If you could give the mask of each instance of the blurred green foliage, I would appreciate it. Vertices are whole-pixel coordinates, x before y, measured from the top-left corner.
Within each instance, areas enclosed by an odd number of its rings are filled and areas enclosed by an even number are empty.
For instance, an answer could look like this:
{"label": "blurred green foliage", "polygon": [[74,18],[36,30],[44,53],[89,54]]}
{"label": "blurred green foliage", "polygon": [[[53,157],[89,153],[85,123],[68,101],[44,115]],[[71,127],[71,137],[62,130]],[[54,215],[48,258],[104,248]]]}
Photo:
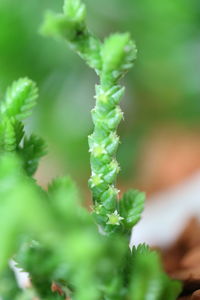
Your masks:
{"label": "blurred green foliage", "polygon": [[[29,300],[36,296],[43,300],[64,299],[68,296],[81,300],[90,300],[101,299],[110,300],[125,299],[142,300],[146,299],[161,300],[175,300],[181,289],[180,283],[171,280],[163,273],[158,254],[151,251],[146,245],[141,245],[137,248],[133,248],[132,253],[128,245],[128,240],[121,235],[109,236],[100,234],[91,214],[82,206],[81,199],[76,186],[69,177],[55,179],[46,192],[41,190],[32,179],[27,177],[21,167],[21,162],[14,154],[8,153],[1,156],[0,161],[0,179],[1,183],[0,196],[0,214],[1,236],[0,259],[0,295],[4,300],[23,299]],[[21,269],[28,272],[32,283],[31,288],[22,290],[18,287],[13,271],[7,267],[8,260],[13,257]],[[62,290],[62,295],[57,292],[53,293],[51,288],[53,282]]]}
{"label": "blurred green foliage", "polygon": [[[200,42],[199,37],[200,9],[199,0],[159,0],[128,0],[124,3],[120,0],[101,1],[93,0],[85,0],[89,13],[89,22],[95,33],[103,37],[111,32],[121,30],[130,31],[135,38],[139,52],[135,70],[129,76],[127,82],[126,103],[123,104],[127,123],[119,128],[124,139],[119,154],[119,159],[122,166],[122,175],[128,175],[133,164],[129,162],[136,158],[142,137],[160,123],[168,124],[180,122],[187,126],[199,126],[199,118],[200,106],[199,102],[200,86],[199,80]],[[86,136],[91,130],[89,111],[93,106],[94,84],[97,80],[93,73],[88,70],[81,61],[59,42],[46,39],[39,35],[38,30],[45,9],[59,10],[62,4],[61,0],[56,1],[48,0],[41,1],[37,0],[0,0],[0,94],[4,91],[6,85],[18,77],[27,76],[34,79],[40,86],[40,99],[35,127],[41,126],[44,132],[63,155],[64,162],[68,169],[74,173],[78,166],[80,178],[88,170],[88,163],[89,159]]]}

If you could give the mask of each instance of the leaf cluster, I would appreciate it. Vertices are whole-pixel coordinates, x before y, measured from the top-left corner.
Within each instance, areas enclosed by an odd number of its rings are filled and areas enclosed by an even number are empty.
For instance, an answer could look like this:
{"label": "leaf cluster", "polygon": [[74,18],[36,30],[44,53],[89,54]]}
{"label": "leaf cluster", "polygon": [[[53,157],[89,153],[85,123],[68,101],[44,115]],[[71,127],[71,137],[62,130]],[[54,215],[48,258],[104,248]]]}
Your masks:
{"label": "leaf cluster", "polygon": [[[151,295],[151,299],[174,299],[180,290],[179,283],[173,282],[163,273],[157,253],[151,251],[144,245],[137,248],[129,249],[126,238],[121,235],[114,237],[101,235],[90,213],[83,207],[76,185],[69,177],[55,179],[46,191],[42,191],[31,178],[27,178],[19,160],[15,155],[6,154],[0,158],[0,178],[2,186],[0,192],[1,224],[1,233],[2,245],[0,249],[0,276],[5,279],[8,258],[13,256],[19,267],[28,272],[32,283],[32,290],[25,291],[36,295],[43,299],[65,299],[66,296],[81,300],[108,299],[124,299],[143,300],[147,295]],[[1,288],[0,293],[4,299],[14,299],[21,299],[22,290],[17,287],[11,291],[8,285],[8,291]],[[51,292],[52,282],[61,288],[62,294]],[[13,276],[11,272],[8,282],[14,284]],[[164,298],[163,294],[170,297]]]}
{"label": "leaf cluster", "polygon": [[38,90],[36,84],[32,81],[27,78],[22,78],[12,84],[7,90],[5,97],[2,101],[0,105],[0,153],[18,152],[21,157],[23,161],[24,167],[28,175],[33,175],[37,168],[39,160],[46,152],[46,147],[44,142],[42,138],[37,137],[36,135],[26,136],[25,133],[24,123],[23,122],[27,117],[31,115],[33,109],[36,104],[36,100],[38,96]]}

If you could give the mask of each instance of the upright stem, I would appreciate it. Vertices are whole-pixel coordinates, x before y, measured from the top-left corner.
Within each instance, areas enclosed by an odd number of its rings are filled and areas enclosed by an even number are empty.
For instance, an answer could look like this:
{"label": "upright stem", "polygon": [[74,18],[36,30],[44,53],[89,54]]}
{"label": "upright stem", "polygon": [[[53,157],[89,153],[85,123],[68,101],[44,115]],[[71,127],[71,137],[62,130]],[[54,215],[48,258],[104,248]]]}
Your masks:
{"label": "upright stem", "polygon": [[97,215],[103,215],[102,222],[108,221],[108,217],[107,214],[112,213],[116,215],[116,212],[118,208],[118,195],[119,191],[115,186],[116,178],[120,168],[118,163],[116,160],[116,153],[119,143],[119,138],[116,132],[118,125],[123,117],[123,113],[118,105],[125,89],[118,85],[105,85],[102,79],[100,85],[96,85],[96,105],[92,112],[92,117],[94,124],[94,130],[93,134],[89,136],[89,150],[91,154],[90,158],[92,175],[88,182],[93,194],[94,210]]}
{"label": "upright stem", "polygon": [[118,162],[116,160],[116,153],[119,143],[119,138],[116,132],[118,126],[123,116],[119,103],[124,92],[124,88],[117,83],[133,65],[136,55],[136,48],[128,33],[122,34],[117,33],[110,36],[102,43],[99,39],[92,35],[88,29],[86,23],[86,13],[85,6],[81,0],[66,0],[64,6],[64,14],[60,15],[48,14],[45,22],[43,26],[43,32],[47,34],[60,36],[66,39],[73,50],[91,67],[95,70],[100,79],[100,84],[96,86],[96,105],[92,112],[92,117],[94,124],[94,132],[89,137],[89,150],[91,154],[90,160],[92,173],[89,181],[89,185],[93,195],[94,211],[94,215],[97,221],[104,229],[104,231],[111,232],[121,225],[122,218],[119,213],[118,202],[118,196],[119,192],[115,185],[117,175],[120,169]]}

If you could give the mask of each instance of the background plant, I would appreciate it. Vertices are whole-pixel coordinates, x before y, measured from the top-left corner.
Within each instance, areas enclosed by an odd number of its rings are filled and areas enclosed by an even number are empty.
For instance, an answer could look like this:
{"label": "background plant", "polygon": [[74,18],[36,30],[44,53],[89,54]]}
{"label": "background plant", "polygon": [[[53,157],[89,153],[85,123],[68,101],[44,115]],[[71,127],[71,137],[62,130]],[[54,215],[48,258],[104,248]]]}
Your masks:
{"label": "background plant", "polygon": [[[123,109],[126,113],[126,121],[120,128],[122,143],[118,153],[118,159],[122,167],[119,180],[130,178],[132,174],[140,170],[139,164],[137,164],[138,156],[141,152],[143,138],[149,135],[152,130],[162,125],[167,126],[172,124],[182,126],[188,130],[199,128],[199,64],[199,13],[199,1],[194,0],[162,1],[153,0],[150,5],[149,0],[126,0],[126,6],[119,0],[102,1],[92,0],[85,1],[90,12],[89,19],[91,26],[101,37],[111,31],[118,31],[125,28],[135,37],[140,52],[135,69],[126,80],[127,94]],[[28,1],[24,0],[0,0],[0,72],[1,94],[9,83],[19,77],[29,76],[39,84],[40,96],[33,126],[38,132],[39,119],[43,130],[54,143],[60,151],[60,156],[66,172],[71,172],[80,183],[83,179],[86,183],[89,171],[87,144],[85,137],[91,130],[92,126],[89,118],[89,111],[92,106],[93,84],[96,80],[95,75],[64,46],[62,42],[57,43],[52,40],[43,39],[37,32],[44,11],[48,8],[59,11],[63,1],[43,0],[45,1],[33,0]],[[79,90],[73,87],[79,81]],[[78,115],[79,124],[73,122]],[[81,147],[82,155],[82,160],[78,152]],[[77,166],[81,172],[76,172]],[[85,103],[84,107],[80,104]]]}
{"label": "background plant", "polygon": [[[97,88],[97,100],[96,107],[92,114],[95,127],[94,133],[89,138],[91,157],[92,176],[89,182],[93,194],[94,210],[93,215],[102,228],[97,227],[92,215],[84,208],[80,200],[80,196],[75,185],[71,179],[67,177],[55,179],[49,186],[48,191],[42,190],[31,177],[36,170],[38,161],[45,151],[44,142],[37,137],[27,137],[24,132],[22,120],[29,115],[35,101],[37,90],[34,83],[27,79],[21,79],[13,84],[8,90],[1,107],[1,123],[2,129],[0,133],[2,154],[0,162],[0,178],[2,186],[0,191],[1,209],[2,246],[0,250],[0,269],[2,278],[15,287],[15,296],[12,289],[2,288],[1,294],[4,299],[30,299],[30,293],[38,296],[42,299],[63,299],[67,296],[73,299],[131,299],[135,300],[150,299],[175,299],[180,291],[180,286],[178,282],[172,281],[163,273],[157,252],[151,252],[147,246],[141,245],[131,250],[128,245],[127,234],[140,218],[143,207],[144,195],[137,191],[132,190],[126,193],[119,203],[117,198],[118,192],[114,186],[118,169],[118,165],[115,159],[115,155],[119,141],[115,131],[123,115],[118,105],[123,89],[116,83],[132,65],[132,61],[135,57],[135,47],[128,34],[116,34],[109,37],[103,44],[88,31],[85,21],[85,6],[81,1],[69,0],[64,3],[64,14],[60,15],[48,14],[43,31],[64,35],[75,50],[94,68],[102,80]],[[32,289],[24,292],[18,289],[14,283],[13,275],[8,268],[8,259],[13,256],[19,266],[29,273],[32,284]],[[52,283],[56,285],[58,293],[52,294]],[[104,234],[99,233],[102,229]]]}

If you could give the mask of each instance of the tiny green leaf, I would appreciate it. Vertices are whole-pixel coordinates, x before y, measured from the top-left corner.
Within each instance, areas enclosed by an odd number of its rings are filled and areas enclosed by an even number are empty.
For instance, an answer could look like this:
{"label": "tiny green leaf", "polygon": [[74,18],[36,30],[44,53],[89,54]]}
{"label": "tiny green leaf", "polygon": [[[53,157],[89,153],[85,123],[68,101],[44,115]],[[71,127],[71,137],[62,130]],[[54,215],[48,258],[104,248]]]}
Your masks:
{"label": "tiny green leaf", "polygon": [[61,214],[65,214],[68,209],[69,203],[70,201],[70,204],[73,204],[74,208],[80,203],[80,198],[78,189],[76,185],[73,180],[69,177],[59,177],[55,179],[54,179],[48,188],[49,195],[55,198],[54,206]]}
{"label": "tiny green leaf", "polygon": [[13,122],[8,118],[4,118],[1,123],[0,126],[0,148],[1,152],[12,152],[16,150],[17,144],[16,138],[16,134]]}
{"label": "tiny green leaf", "polygon": [[103,63],[102,74],[104,81],[114,80],[112,81],[114,82],[124,75],[133,65],[133,62],[136,58],[136,54],[137,52],[136,47],[134,43],[131,39],[129,33],[121,34],[116,33],[107,38],[103,44],[101,54]]}
{"label": "tiny green leaf", "polygon": [[79,0],[68,0],[64,2],[64,6],[63,7],[64,13],[68,18],[77,22],[84,22],[86,17],[86,8],[84,3],[83,3]]}
{"label": "tiny green leaf", "polygon": [[120,213],[123,218],[124,218],[123,222],[127,228],[131,229],[133,226],[137,224],[141,217],[142,211],[143,213],[145,197],[145,193],[141,192],[137,190],[130,190],[125,193],[120,201],[119,205],[120,207]]}
{"label": "tiny green leaf", "polygon": [[16,118],[18,120],[23,120],[28,117],[31,113],[32,108],[36,105],[36,99],[38,96],[38,90],[35,83],[27,78],[23,78],[16,81],[7,89],[5,100],[5,101],[2,102],[1,107],[0,109],[3,116],[12,117]]}
{"label": "tiny green leaf", "polygon": [[48,36],[53,36],[64,37],[68,39],[70,41],[74,39],[76,35],[76,28],[73,21],[67,19],[65,15],[59,14],[57,14],[57,15],[51,12],[47,12],[45,17],[45,21],[43,25],[40,30],[41,33]]}
{"label": "tiny green leaf", "polygon": [[164,299],[171,300],[175,300],[181,291],[181,284],[177,281],[172,280],[164,273],[158,253],[155,251],[150,250],[148,246],[144,245],[140,245],[136,248],[135,246],[132,250],[132,260],[130,263],[131,272],[130,281],[130,289],[129,291],[130,295],[130,299],[135,300],[159,300]]}
{"label": "tiny green leaf", "polygon": [[77,54],[85,60],[90,67],[94,68],[97,73],[99,73],[101,68],[101,57],[100,53],[101,49],[101,44],[99,40],[88,31],[85,20],[86,18],[86,14],[85,5],[81,1],[77,0],[66,0],[63,7],[64,13],[62,14],[57,14],[50,12],[46,14],[44,22],[41,27],[41,33],[45,35],[60,37],[66,39],[70,47],[77,52]]}
{"label": "tiny green leaf", "polygon": [[44,156],[46,154],[47,150],[46,144],[43,139],[34,134],[33,134],[29,137],[25,137],[23,141],[23,145],[19,148],[18,152],[22,158],[22,159],[24,163],[24,167],[27,172],[30,176],[34,174],[37,168],[40,158]]}

